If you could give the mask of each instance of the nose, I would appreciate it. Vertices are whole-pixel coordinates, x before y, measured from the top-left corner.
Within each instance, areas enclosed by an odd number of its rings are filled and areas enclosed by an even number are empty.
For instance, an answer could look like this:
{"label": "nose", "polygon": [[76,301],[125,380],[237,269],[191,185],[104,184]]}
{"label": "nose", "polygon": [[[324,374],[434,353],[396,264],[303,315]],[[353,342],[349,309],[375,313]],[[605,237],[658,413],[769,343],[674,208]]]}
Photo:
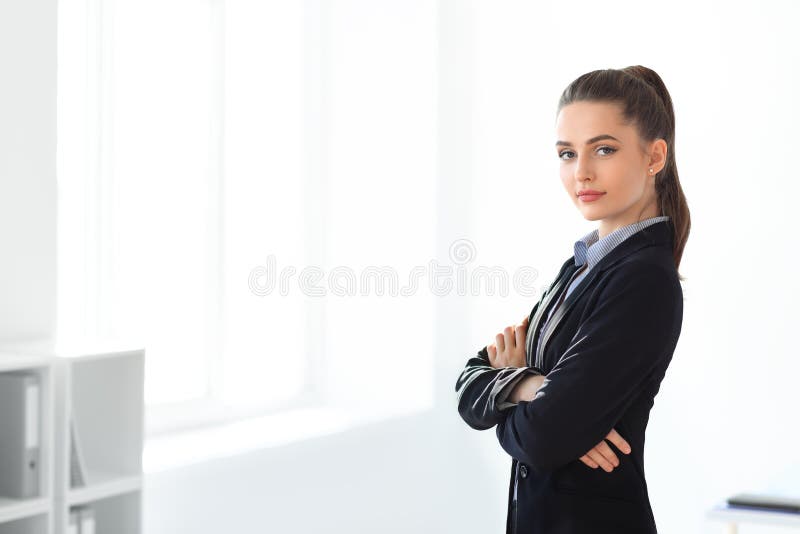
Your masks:
{"label": "nose", "polygon": [[585,159],[576,158],[576,162],[574,168],[574,177],[576,182],[580,183],[589,180],[593,179],[593,169],[591,169],[590,163]]}

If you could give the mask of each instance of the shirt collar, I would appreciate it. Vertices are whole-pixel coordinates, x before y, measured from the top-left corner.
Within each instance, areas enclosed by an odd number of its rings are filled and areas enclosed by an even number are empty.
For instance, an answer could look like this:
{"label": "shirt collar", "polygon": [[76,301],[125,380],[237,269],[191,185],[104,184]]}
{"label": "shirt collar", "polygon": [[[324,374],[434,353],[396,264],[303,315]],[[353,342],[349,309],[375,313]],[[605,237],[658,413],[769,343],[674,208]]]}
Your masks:
{"label": "shirt collar", "polygon": [[612,232],[599,240],[599,229],[596,228],[583,236],[574,243],[574,261],[576,266],[580,266],[588,263],[587,270],[593,266],[617,245],[638,231],[652,224],[663,221],[668,220],[670,216],[656,216],[640,221],[635,222],[621,227]]}

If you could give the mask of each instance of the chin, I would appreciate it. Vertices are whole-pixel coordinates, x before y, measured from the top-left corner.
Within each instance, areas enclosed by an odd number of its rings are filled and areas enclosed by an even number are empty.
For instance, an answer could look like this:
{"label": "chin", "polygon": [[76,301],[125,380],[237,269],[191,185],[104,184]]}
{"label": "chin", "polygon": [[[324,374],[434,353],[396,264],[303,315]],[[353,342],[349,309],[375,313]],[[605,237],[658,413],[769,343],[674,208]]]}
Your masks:
{"label": "chin", "polygon": [[596,210],[588,209],[579,209],[579,210],[585,219],[589,221],[596,221],[604,219],[604,214]]}

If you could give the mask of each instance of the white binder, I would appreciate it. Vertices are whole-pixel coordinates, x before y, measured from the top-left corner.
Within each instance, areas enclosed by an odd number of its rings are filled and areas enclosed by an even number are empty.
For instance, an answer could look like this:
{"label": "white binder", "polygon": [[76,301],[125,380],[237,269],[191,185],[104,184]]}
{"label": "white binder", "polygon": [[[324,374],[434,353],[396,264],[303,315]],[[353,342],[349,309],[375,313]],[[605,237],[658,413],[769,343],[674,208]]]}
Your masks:
{"label": "white binder", "polygon": [[40,394],[39,379],[36,373],[20,371],[0,373],[0,495],[7,497],[19,499],[35,497],[39,495],[40,463],[39,459],[40,449],[39,437],[40,419],[40,410],[39,406]]}
{"label": "white binder", "polygon": [[91,507],[87,506],[81,509],[80,514],[80,534],[95,534],[95,512]]}
{"label": "white binder", "polygon": [[71,508],[69,512],[69,517],[68,521],[67,534],[80,534],[79,515],[79,509]]}

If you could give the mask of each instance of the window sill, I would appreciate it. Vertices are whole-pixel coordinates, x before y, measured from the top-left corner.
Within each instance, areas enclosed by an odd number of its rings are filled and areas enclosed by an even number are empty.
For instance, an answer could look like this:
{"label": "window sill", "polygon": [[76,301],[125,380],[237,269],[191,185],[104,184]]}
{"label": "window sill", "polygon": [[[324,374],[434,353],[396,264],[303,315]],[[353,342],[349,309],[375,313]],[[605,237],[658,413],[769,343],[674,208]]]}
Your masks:
{"label": "window sill", "polygon": [[220,424],[204,428],[150,436],[145,439],[143,458],[143,471],[145,475],[183,467],[216,459],[224,458],[262,449],[282,446],[313,438],[337,433],[370,422],[382,420],[398,414],[366,414],[362,411],[331,408],[310,407]]}

